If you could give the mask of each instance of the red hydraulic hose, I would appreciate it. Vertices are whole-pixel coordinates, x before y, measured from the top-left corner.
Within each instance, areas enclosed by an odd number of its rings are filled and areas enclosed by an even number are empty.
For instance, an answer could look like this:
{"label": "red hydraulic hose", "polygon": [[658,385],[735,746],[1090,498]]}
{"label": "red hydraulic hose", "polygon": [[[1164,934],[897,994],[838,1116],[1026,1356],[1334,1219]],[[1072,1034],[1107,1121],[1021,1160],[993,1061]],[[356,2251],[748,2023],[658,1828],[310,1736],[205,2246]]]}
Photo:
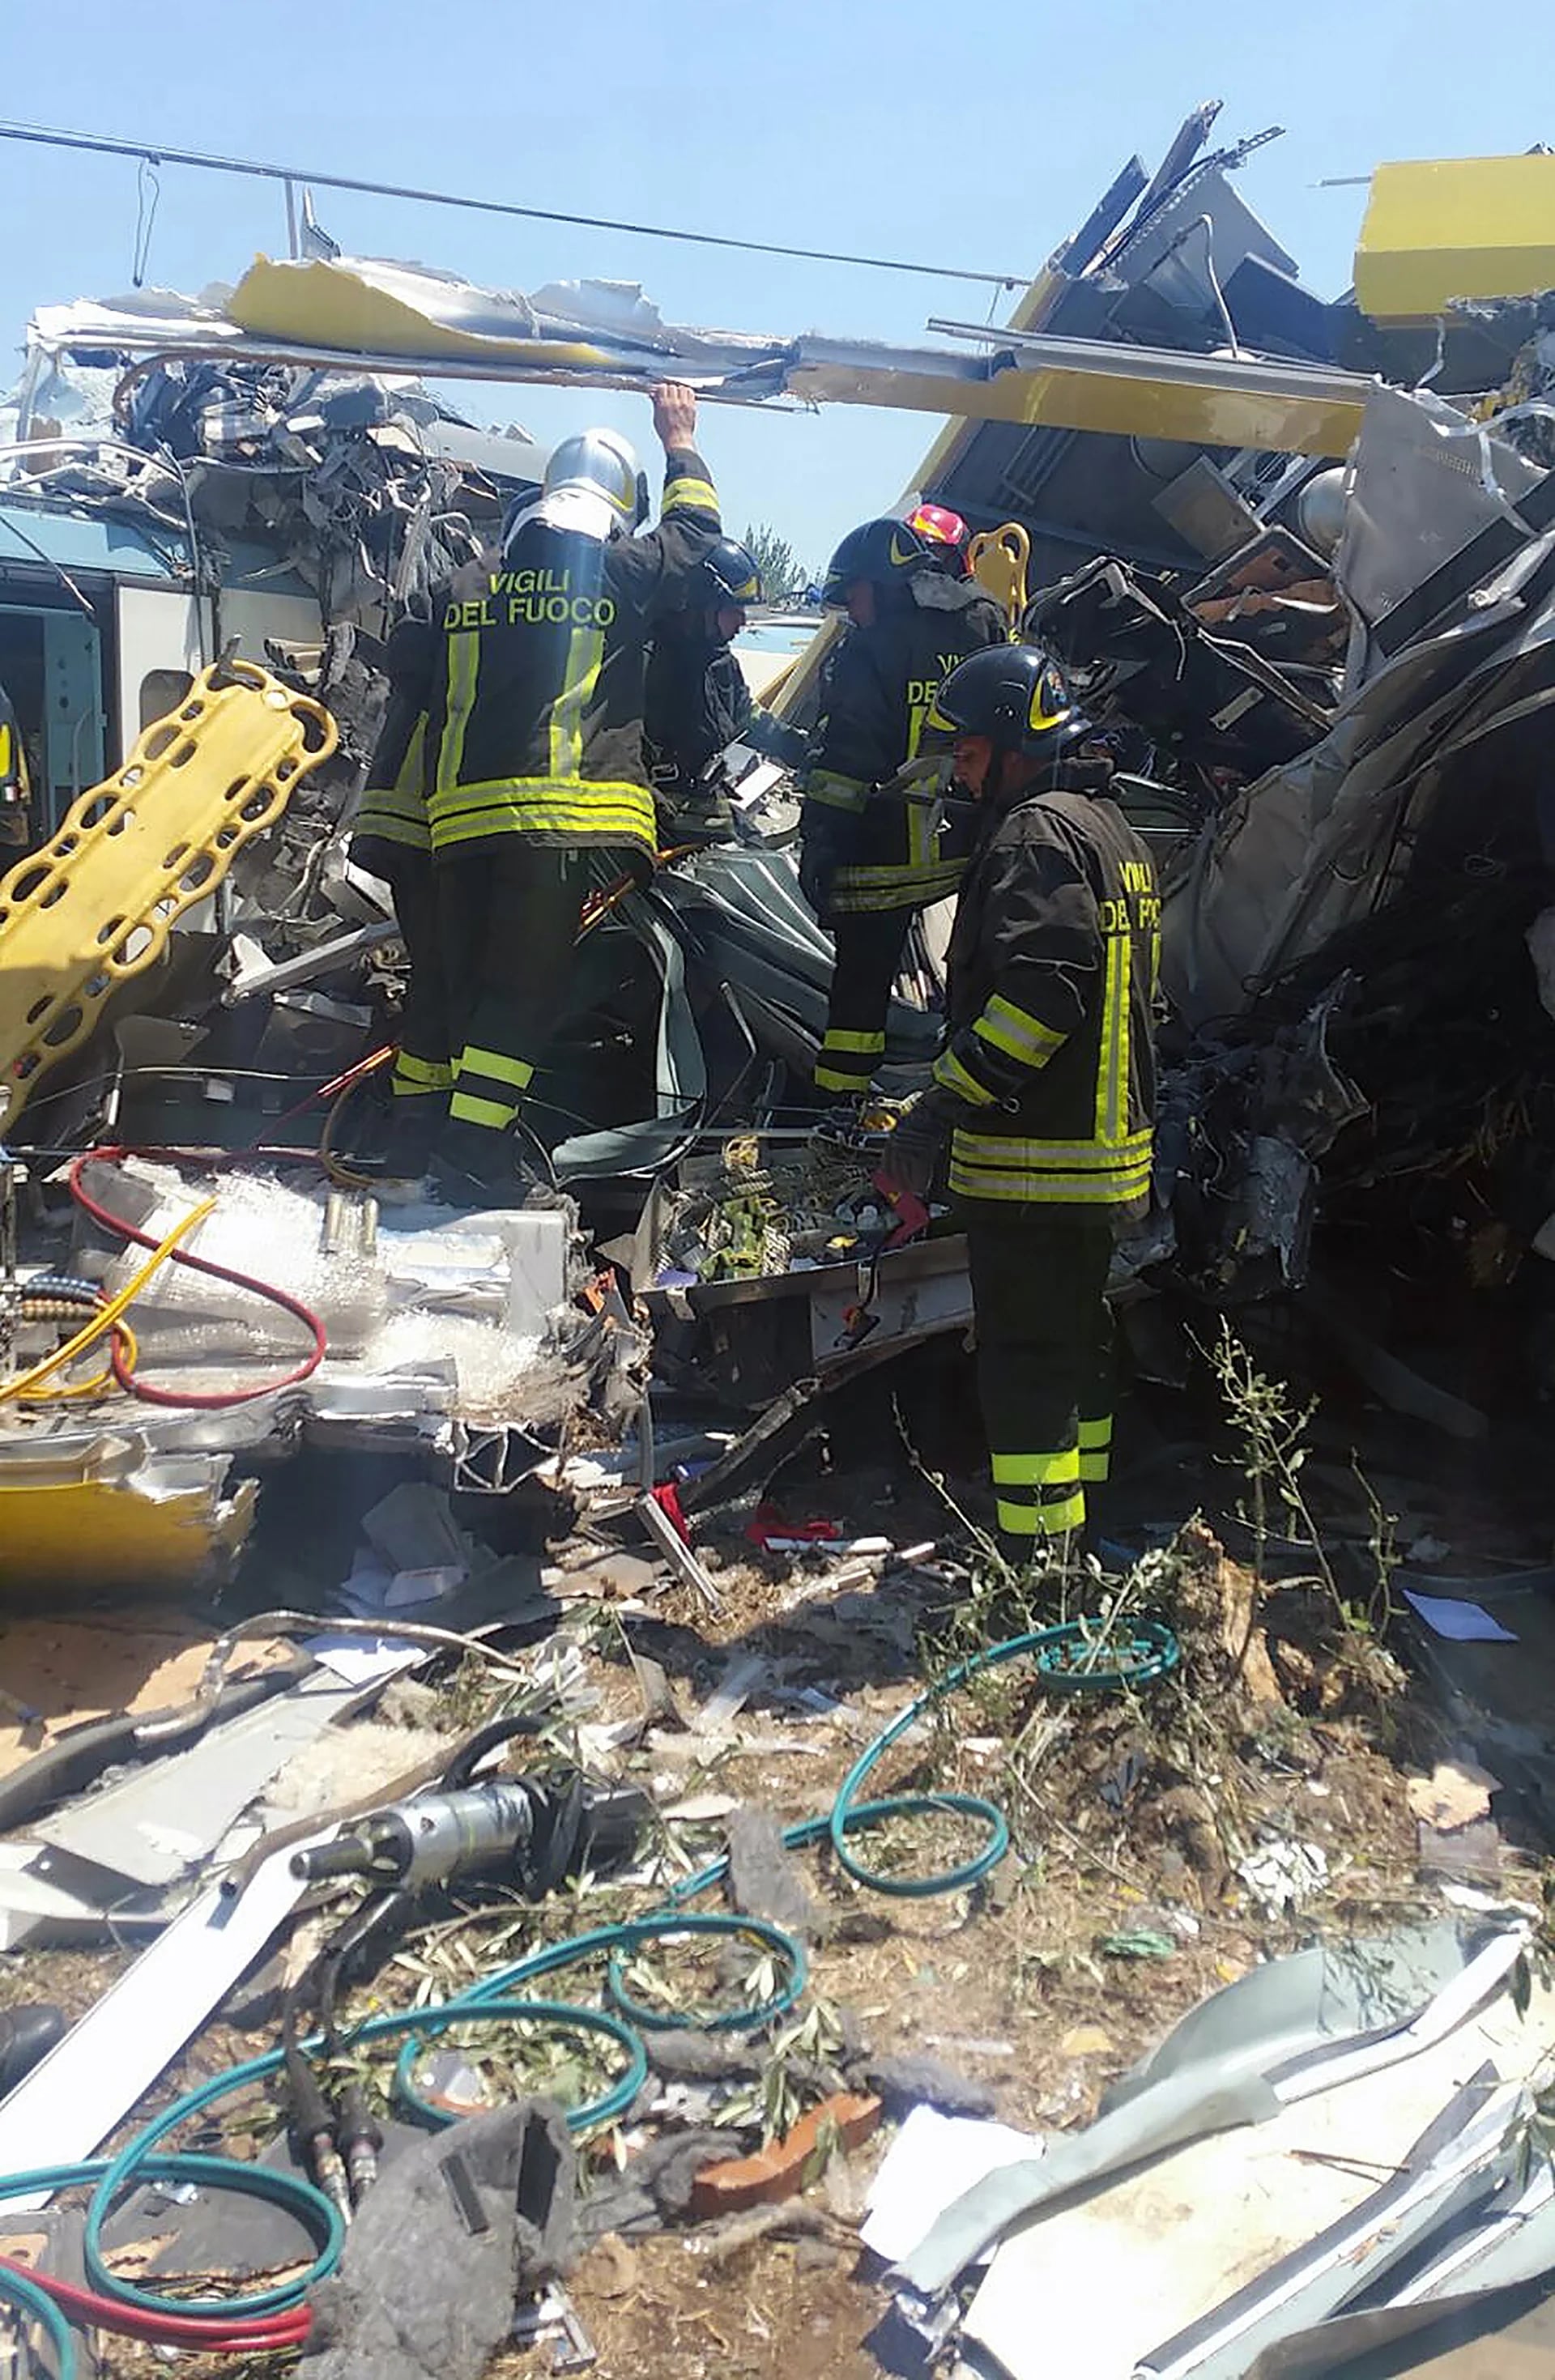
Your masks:
{"label": "red hydraulic hose", "polygon": [[111,2299],[7,2257],[0,2256],[0,2271],[18,2274],[46,2292],[78,2326],[108,2330],[154,2344],[213,2352],[249,2353],[274,2351],[300,2345],[309,2334],[312,2318],[306,2305],[261,2317],[181,2316],[155,2313]]}
{"label": "red hydraulic hose", "polygon": [[[124,1364],[121,1346],[115,1341],[113,1356],[114,1376],[120,1387],[141,1402],[173,1409],[221,1410],[249,1402],[306,1381],[317,1370],[328,1349],[324,1325],[310,1308],[281,1288],[186,1250],[173,1248],[169,1260],[268,1301],[299,1323],[312,1341],[308,1354],[283,1377],[256,1386],[224,1391],[176,1390],[158,1388],[143,1381]],[[132,1155],[166,1156],[182,1152],[140,1150],[111,1145],[87,1151],[73,1160],[68,1176],[70,1191],[79,1206],[99,1227],[143,1248],[154,1249],[159,1242],[103,1206],[83,1185],[83,1171],[91,1162],[115,1163]]]}

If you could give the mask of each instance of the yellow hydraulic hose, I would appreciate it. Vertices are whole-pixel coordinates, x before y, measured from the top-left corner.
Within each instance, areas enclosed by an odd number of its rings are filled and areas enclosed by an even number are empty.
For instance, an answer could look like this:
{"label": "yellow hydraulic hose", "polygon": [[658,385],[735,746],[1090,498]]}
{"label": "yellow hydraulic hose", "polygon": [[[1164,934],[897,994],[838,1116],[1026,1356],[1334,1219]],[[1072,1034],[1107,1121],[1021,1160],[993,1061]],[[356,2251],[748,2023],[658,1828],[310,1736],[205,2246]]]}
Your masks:
{"label": "yellow hydraulic hose", "polygon": [[[216,1199],[211,1196],[196,1207],[169,1231],[134,1277],[63,1346],[19,1376],[0,1385],[0,1403],[18,1401],[110,1331],[179,1243],[215,1208]],[[51,1393],[86,1393],[85,1388]]]}

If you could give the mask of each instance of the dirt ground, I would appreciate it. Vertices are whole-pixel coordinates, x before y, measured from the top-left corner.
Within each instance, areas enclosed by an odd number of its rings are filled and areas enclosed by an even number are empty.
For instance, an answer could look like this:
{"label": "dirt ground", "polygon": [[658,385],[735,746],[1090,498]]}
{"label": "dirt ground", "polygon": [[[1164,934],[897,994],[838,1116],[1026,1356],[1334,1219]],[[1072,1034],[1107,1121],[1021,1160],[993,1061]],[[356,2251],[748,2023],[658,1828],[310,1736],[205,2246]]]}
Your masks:
{"label": "dirt ground", "polygon": [[[1452,1742],[1440,1708],[1355,1607],[1345,1612],[1328,1587],[1284,1584],[1255,1609],[1249,1574],[1206,1529],[1191,1529],[1165,1566],[1137,1573],[1124,1620],[1157,1613],[1178,1630],[1184,1658],[1173,1676],[1133,1691],[1052,1696],[1017,1662],[953,1694],[869,1777],[869,1794],[940,1790],[989,1796],[1010,1818],[1013,1853],[975,1889],[922,1899],[883,1897],[852,1884],[824,1850],[798,1855],[823,1914],[813,1947],[811,1996],[848,2017],[877,2054],[929,2051],[990,2091],[1002,2119],[1039,2131],[1086,2124],[1104,2089],[1206,1995],[1320,1932],[1376,1932],[1440,1903],[1420,1876],[1416,1828],[1405,1790]],[[604,1730],[642,1724],[606,1761],[666,1809],[682,1870],[722,1849],[721,1805],[753,1802],[790,1823],[825,1810],[865,1743],[971,1645],[1095,1608],[1103,1589],[1094,1577],[977,1588],[921,1570],[836,1585],[837,1556],[761,1553],[744,1535],[749,1502],[697,1533],[721,1596],[716,1613],[678,1585],[576,1605],[568,1617],[598,1699],[584,1723],[596,1755]],[[867,2180],[889,2141],[888,2127],[808,2193],[826,2212],[818,2236],[764,2239],[720,2259],[704,2226],[596,2248],[578,2267],[571,2295],[599,2353],[599,2379],[863,2380],[880,2369],[866,2343],[888,2300],[852,2237]],[[844,1472],[809,1462],[776,1491],[790,1521],[834,1513],[900,1546],[961,1535],[926,1479],[901,1465]],[[53,1952],[14,1957],[0,1967],[0,2002],[48,1995],[79,2013],[129,1955]],[[917,1874],[964,1860],[981,1839],[962,1821],[939,1815],[869,1837],[869,1857]],[[1262,1902],[1237,1871],[1260,1847],[1306,1846],[1308,1891],[1283,1913]],[[699,1714],[736,1658],[759,1657],[749,1697],[719,1735],[699,1732]],[[168,2090],[269,2042],[215,2025],[166,2081]],[[585,1900],[538,1912],[502,1956],[598,1919]],[[1537,1898],[1540,1855],[1504,1844],[1502,1888]],[[552,2369],[548,2346],[499,2355],[489,2371],[508,2380]],[[119,2341],[104,2348],[102,2373],[141,2375],[156,2359]],[[644,1661],[658,1664],[675,1708],[647,1724]],[[480,1967],[493,1912],[474,1911],[467,1965]],[[240,2380],[284,2368],[274,2358],[210,2364]],[[371,1986],[379,2006],[405,1996],[392,1968]],[[460,1675],[460,1723],[479,1716],[479,1693]],[[564,1569],[599,1548],[581,1540],[561,1552]],[[635,1907],[654,1907],[662,1886],[638,1892]],[[511,1905],[493,1913],[513,1936]]]}

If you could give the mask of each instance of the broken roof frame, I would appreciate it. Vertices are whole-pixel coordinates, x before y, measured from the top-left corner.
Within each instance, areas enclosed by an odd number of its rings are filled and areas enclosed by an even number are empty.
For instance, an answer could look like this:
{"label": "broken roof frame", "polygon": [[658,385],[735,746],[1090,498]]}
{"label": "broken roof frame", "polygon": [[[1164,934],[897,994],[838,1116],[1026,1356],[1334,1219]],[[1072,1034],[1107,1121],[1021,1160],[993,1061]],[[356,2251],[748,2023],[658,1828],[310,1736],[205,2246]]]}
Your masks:
{"label": "broken roof frame", "polygon": [[[52,356],[94,347],[138,356],[121,388],[150,369],[187,360],[606,388],[639,393],[669,371],[686,378],[707,401],[760,405],[786,395],[808,403],[861,404],[1016,424],[1107,431],[1326,456],[1343,455],[1356,431],[1369,379],[1308,365],[1184,355],[1169,349],[1099,341],[1048,339],[1026,330],[929,322],[934,333],[973,338],[995,350],[990,355],[803,334],[794,339],[683,333],[662,347],[608,348],[597,342],[488,339],[479,353],[472,336],[444,351],[434,334],[413,346],[330,345],[287,333],[282,312],[273,329],[242,328],[213,316],[191,314],[187,332],[161,320],[93,305],[46,309],[30,326],[30,345]],[[346,260],[329,269],[346,288],[352,285]],[[273,277],[295,270],[273,264]]]}

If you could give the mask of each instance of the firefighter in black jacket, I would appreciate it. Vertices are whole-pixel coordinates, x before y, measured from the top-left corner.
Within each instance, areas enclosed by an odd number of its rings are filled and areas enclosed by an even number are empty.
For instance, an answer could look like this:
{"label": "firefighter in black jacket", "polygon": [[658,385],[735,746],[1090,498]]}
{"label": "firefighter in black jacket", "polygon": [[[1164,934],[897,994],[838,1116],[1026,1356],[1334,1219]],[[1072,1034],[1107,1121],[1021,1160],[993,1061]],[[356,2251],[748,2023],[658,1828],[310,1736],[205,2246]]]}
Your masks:
{"label": "firefighter in black jacket", "polygon": [[966,863],[966,832],[940,828],[932,803],[877,792],[918,753],[923,726],[942,680],[967,655],[1005,639],[1004,616],[974,581],[945,575],[934,542],[898,519],[881,518],[862,525],[843,540],[832,560],[821,593],[827,605],[846,608],[851,623],[833,659],[803,783],[801,888],[834,940],[835,955],[826,1032],[813,1081],[827,1100],[865,1094],[885,1047],[887,1009],[912,916],[956,889]]}
{"label": "firefighter in black jacket", "polygon": [[942,685],[930,731],[952,740],[957,779],[980,808],[978,840],[963,885],[949,955],[947,1038],[932,1082],[898,1128],[883,1170],[905,1188],[927,1191],[949,1139],[949,1184],[966,1229],[978,1348],[978,1378],[1003,1546],[1022,1562],[1084,1524],[1086,1485],[1106,1479],[1112,1441],[1111,1330],[1105,1293],[1114,1232],[1148,1208],[1154,1103],[1152,1026],[1160,910],[1150,857],[1113,802],[1069,788],[1106,770],[1064,759],[1082,729],[1057,673],[1037,649],[1010,646],[968,660]]}
{"label": "firefighter in black jacket", "polygon": [[764,598],[759,567],[747,549],[731,539],[719,539],[698,565],[684,610],[666,616],[655,630],[646,676],[644,739],[657,801],[661,838],[667,844],[720,837],[730,831],[731,814],[726,780],[718,763],[735,740],[792,764],[804,757],[805,737],[776,720],[753,699],[731,644],[746,625],[748,608]]}
{"label": "firefighter in black jacket", "polygon": [[426,718],[440,634],[431,621],[410,616],[398,623],[389,638],[385,659],[390,695],[352,826],[353,860],[388,884],[409,965],[392,1083],[394,1104],[386,1161],[390,1172],[419,1176],[424,1171],[453,1087],[453,1047],[438,929],[436,892],[424,786]]}
{"label": "firefighter in black jacket", "polygon": [[697,407],[691,389],[673,382],[654,390],[654,423],[667,459],[660,526],[635,537],[647,511],[646,487],[629,445],[611,431],[593,431],[562,443],[550,458],[541,496],[509,523],[499,563],[468,564],[443,590],[426,730],[426,799],[438,894],[440,948],[452,1022],[456,1077],[438,1170],[450,1197],[480,1199],[515,1180],[507,1137],[565,999],[581,905],[590,879],[650,866],[655,845],[654,807],[641,744],[648,641],[665,616],[684,607],[699,562],[720,533],[717,496],[693,443]]}

